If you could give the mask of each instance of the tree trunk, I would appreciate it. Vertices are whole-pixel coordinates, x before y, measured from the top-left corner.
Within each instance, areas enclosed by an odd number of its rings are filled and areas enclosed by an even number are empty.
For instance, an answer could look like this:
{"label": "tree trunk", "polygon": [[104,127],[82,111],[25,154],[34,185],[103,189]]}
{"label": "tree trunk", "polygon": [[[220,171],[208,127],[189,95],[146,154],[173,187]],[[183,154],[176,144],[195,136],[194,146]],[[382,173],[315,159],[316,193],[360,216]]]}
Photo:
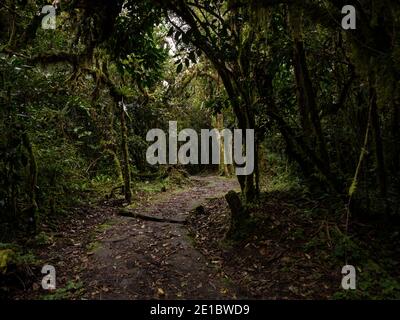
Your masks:
{"label": "tree trunk", "polygon": [[301,116],[304,135],[306,138],[313,132],[318,147],[318,151],[320,159],[324,159],[323,163],[326,167],[326,170],[330,170],[329,158],[319,116],[315,93],[312,84],[311,78],[309,72],[304,47],[301,24],[301,17],[297,11],[294,13],[289,14],[289,22],[291,26],[294,45],[294,52],[293,59],[298,95],[298,102]]}
{"label": "tree trunk", "polygon": [[28,153],[29,157],[29,190],[30,206],[27,210],[30,222],[34,232],[35,234],[37,230],[37,222],[36,213],[38,208],[36,200],[37,176],[38,176],[36,159],[34,155],[32,145],[28,135],[25,131],[23,134],[23,144]]}
{"label": "tree trunk", "polygon": [[[226,164],[225,161],[225,142],[223,137],[221,135],[220,146],[220,155],[219,174],[228,177],[232,175],[232,165],[230,164]],[[223,129],[224,131],[224,117],[222,113],[218,113],[215,117],[215,127],[219,130],[217,131],[222,132]]]}
{"label": "tree trunk", "polygon": [[130,204],[132,200],[131,181],[129,161],[129,157],[128,144],[127,140],[128,130],[126,124],[125,112],[123,104],[121,104],[121,113],[120,117],[121,131],[121,146],[124,164],[123,166],[124,182],[124,190],[125,200]]}
{"label": "tree trunk", "polygon": [[374,133],[375,148],[377,165],[377,172],[379,189],[381,197],[385,198],[387,193],[387,189],[386,172],[385,166],[383,146],[381,134],[380,124],[379,117],[377,109],[377,94],[375,88],[371,87],[370,89],[371,109],[371,118],[372,126]]}
{"label": "tree trunk", "polygon": [[400,171],[400,147],[398,142],[400,139],[400,94],[399,92],[400,88],[398,85],[396,91],[395,89],[396,94],[393,100],[393,113],[391,127],[391,132],[392,144],[394,148],[391,153],[391,167],[393,173],[396,174]]}
{"label": "tree trunk", "polygon": [[231,216],[230,227],[226,236],[229,239],[237,239],[242,236],[249,217],[246,211],[242,205],[242,203],[237,193],[233,191],[231,191],[225,195],[226,200],[229,206],[231,212]]}
{"label": "tree trunk", "polygon": [[271,119],[275,121],[279,130],[284,138],[288,148],[289,154],[292,158],[298,162],[302,170],[306,176],[310,175],[313,171],[314,167],[324,176],[330,187],[338,193],[343,193],[343,182],[334,174],[331,171],[320,158],[317,153],[313,149],[309,147],[304,138],[303,135],[300,135],[292,128],[289,125],[280,114],[273,98],[273,93],[272,82],[270,79],[267,83],[264,93],[268,108],[266,112]]}

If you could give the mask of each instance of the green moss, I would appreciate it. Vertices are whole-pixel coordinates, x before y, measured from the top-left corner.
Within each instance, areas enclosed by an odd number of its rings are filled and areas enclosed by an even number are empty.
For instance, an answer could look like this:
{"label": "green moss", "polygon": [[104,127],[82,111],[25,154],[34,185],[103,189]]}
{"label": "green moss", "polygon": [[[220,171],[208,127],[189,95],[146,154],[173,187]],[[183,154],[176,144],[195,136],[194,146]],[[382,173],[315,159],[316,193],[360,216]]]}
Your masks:
{"label": "green moss", "polygon": [[97,226],[95,231],[101,233],[109,229],[114,225],[116,224],[116,221],[112,220],[111,220],[109,221],[108,221],[98,226]]}
{"label": "green moss", "polygon": [[356,281],[357,285],[356,290],[338,290],[333,296],[334,299],[363,299],[374,300],[391,299],[400,300],[400,282],[396,279],[389,275],[381,265],[370,259],[357,266],[357,274]]}
{"label": "green moss", "polygon": [[93,254],[97,252],[101,247],[101,244],[98,242],[97,241],[90,243],[87,247],[87,249],[89,254]]}
{"label": "green moss", "polygon": [[57,289],[53,292],[48,294],[43,295],[41,298],[43,300],[67,300],[73,298],[74,296],[78,296],[82,294],[84,290],[83,283],[80,281],[77,282],[73,281],[69,281],[65,286],[65,287]]}
{"label": "green moss", "polygon": [[37,235],[36,235],[34,240],[36,245],[43,246],[51,244],[53,241],[52,237],[48,235],[44,232],[41,232]]}
{"label": "green moss", "polygon": [[9,249],[2,249],[4,250],[0,250],[0,272],[1,274],[5,274],[7,272],[7,268],[10,262],[13,261],[13,256],[14,258],[15,253],[13,250]]}
{"label": "green moss", "polygon": [[13,267],[17,268],[23,268],[35,266],[40,264],[41,262],[32,252],[28,251],[27,252],[23,251],[21,247],[15,245],[9,244],[0,243],[0,274],[6,274],[8,270],[9,266],[13,265]]}

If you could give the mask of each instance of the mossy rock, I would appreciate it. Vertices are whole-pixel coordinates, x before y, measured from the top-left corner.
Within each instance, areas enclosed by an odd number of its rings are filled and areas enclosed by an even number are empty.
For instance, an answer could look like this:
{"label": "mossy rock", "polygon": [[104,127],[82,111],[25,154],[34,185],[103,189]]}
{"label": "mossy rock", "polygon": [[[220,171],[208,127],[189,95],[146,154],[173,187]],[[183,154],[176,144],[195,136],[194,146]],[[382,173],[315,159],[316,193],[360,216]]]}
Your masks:
{"label": "mossy rock", "polygon": [[0,250],[0,272],[1,274],[5,274],[7,271],[7,269],[8,265],[12,263],[14,259],[15,253],[12,249],[4,249]]}

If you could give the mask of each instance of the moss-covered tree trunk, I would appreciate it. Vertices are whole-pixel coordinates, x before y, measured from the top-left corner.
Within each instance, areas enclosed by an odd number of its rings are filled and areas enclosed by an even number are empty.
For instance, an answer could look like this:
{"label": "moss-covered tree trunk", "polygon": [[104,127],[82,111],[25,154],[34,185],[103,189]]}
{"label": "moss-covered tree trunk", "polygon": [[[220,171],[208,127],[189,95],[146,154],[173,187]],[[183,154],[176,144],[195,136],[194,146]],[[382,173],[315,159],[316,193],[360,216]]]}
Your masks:
{"label": "moss-covered tree trunk", "polygon": [[[122,169],[124,185],[124,193],[125,199],[128,203],[132,203],[131,177],[129,162],[128,132],[126,121],[126,113],[125,106],[123,102],[123,96],[118,89],[112,82],[109,78],[107,68],[105,72],[107,76],[103,79],[107,85],[110,91],[110,95],[111,95],[115,103],[119,109],[120,120],[121,134],[121,146],[123,162],[123,167]],[[117,157],[113,157],[117,168],[121,168],[120,164]],[[115,155],[115,152],[111,152],[111,154]],[[120,173],[122,171],[117,169]]]}
{"label": "moss-covered tree trunk", "polygon": [[110,104],[108,112],[108,120],[106,128],[106,133],[105,140],[103,146],[105,153],[111,156],[116,171],[116,175],[118,179],[118,184],[124,184],[123,171],[121,165],[120,159],[118,157],[117,152],[117,148],[114,129],[114,114],[115,116],[114,104]]}
{"label": "moss-covered tree trunk", "polygon": [[125,200],[129,203],[133,202],[132,201],[131,180],[131,176],[129,162],[128,136],[128,129],[126,123],[125,111],[123,103],[121,103],[120,117],[121,133],[121,146],[124,165],[123,163],[124,186],[124,192]]}
{"label": "moss-covered tree trunk", "polygon": [[[233,165],[231,164],[227,164],[225,160],[225,141],[223,136],[221,136],[220,143],[220,159],[219,170],[219,174],[227,177],[232,175],[233,173]],[[224,116],[222,113],[218,113],[215,117],[215,126],[220,133],[225,129],[224,126]]]}

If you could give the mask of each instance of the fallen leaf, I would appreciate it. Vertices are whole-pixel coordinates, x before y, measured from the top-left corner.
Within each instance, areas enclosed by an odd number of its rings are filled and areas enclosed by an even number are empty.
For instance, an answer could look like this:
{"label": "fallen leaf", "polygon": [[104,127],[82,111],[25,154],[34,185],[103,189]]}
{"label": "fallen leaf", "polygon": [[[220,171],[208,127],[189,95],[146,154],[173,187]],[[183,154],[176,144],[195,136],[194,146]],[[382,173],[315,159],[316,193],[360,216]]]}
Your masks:
{"label": "fallen leaf", "polygon": [[164,296],[165,294],[164,290],[162,288],[158,288],[157,292],[159,296]]}

